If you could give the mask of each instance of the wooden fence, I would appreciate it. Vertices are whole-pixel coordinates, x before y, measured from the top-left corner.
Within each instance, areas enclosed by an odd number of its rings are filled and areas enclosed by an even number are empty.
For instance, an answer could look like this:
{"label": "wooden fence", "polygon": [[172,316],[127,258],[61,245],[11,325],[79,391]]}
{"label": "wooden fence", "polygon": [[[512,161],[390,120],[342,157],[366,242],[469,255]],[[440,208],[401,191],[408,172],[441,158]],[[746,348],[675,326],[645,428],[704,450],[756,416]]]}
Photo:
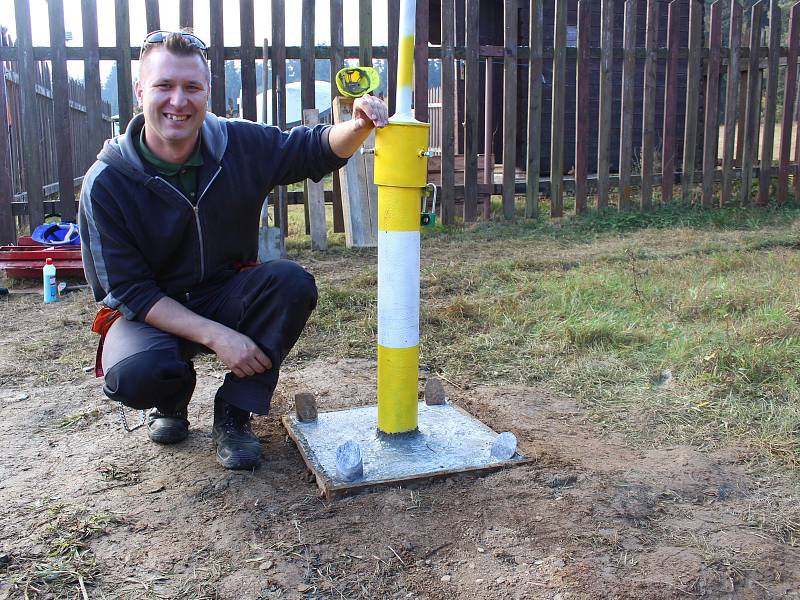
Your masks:
{"label": "wooden fence", "polygon": [[[731,203],[766,203],[773,194],[782,203],[791,191],[800,199],[800,127],[793,127],[797,119],[797,60],[800,31],[800,2],[783,12],[777,0],[762,0],[746,11],[738,0],[717,0],[707,11],[702,0],[624,0],[624,33],[615,37],[611,22],[617,0],[600,0],[600,23],[591,23],[593,0],[577,1],[577,23],[568,30],[568,9],[575,0],[551,0],[553,22],[545,22],[544,0],[504,0],[493,3],[502,8],[505,23],[503,45],[481,45],[480,0],[440,0],[441,45],[429,46],[429,0],[418,0],[415,58],[415,115],[427,122],[435,111],[441,158],[442,221],[476,220],[481,196],[501,194],[504,218],[515,218],[517,196],[525,196],[525,216],[537,216],[544,191],[552,217],[565,215],[566,206],[580,213],[592,208],[647,209],[675,197],[707,206]],[[330,0],[331,45],[314,46],[315,0],[302,0],[302,46],[286,47],[285,0],[271,0],[272,35],[257,46],[254,37],[254,0],[239,0],[241,47],[224,46],[222,0],[210,0],[211,110],[225,115],[225,60],[241,63],[243,117],[256,119],[256,61],[265,57],[271,66],[272,110],[279,126],[286,123],[286,60],[301,60],[303,108],[314,108],[314,60],[329,60],[334,74],[350,57],[370,65],[374,59],[388,59],[389,104],[392,111],[396,62],[399,0],[388,0],[388,47],[372,46],[372,2],[359,0],[359,46],[343,45],[343,0]],[[36,147],[35,119],[30,117],[35,81],[23,75],[36,72],[35,61],[51,61],[54,111],[65,123],[68,106],[65,82],[67,59],[84,61],[88,115],[100,115],[99,60],[117,62],[120,128],[131,119],[131,61],[138,57],[139,46],[131,46],[128,0],[115,0],[116,47],[98,47],[96,0],[82,0],[84,46],[65,47],[62,0],[49,0],[51,46],[32,47],[28,0],[14,0],[18,38],[16,48],[0,48],[0,60],[15,62],[20,76],[22,140],[26,149]],[[502,164],[496,177],[479,162],[479,153],[492,143],[490,127],[480,128],[488,93],[481,89],[481,73],[502,62],[503,93],[494,112],[502,112]],[[28,187],[27,204],[32,222],[43,213],[44,184],[41,153],[27,151],[23,163]],[[0,143],[0,242],[10,235],[9,183],[3,178],[4,150]],[[428,111],[428,59],[439,61],[441,77],[440,105]],[[565,103],[576,105],[574,156],[565,161]],[[103,140],[103,120],[90,117],[86,127],[89,150],[97,151]],[[70,199],[76,175],[62,161],[58,170],[60,197]],[[193,25],[193,0],[179,0],[179,23],[163,24],[168,27]],[[145,0],[148,31],[161,28],[158,0]],[[287,191],[276,190],[276,222],[286,230]],[[56,127],[55,148],[60,159],[73,149],[67,134]],[[621,102],[619,139],[611,140],[613,101]],[[342,231],[341,203],[334,178],[334,229]],[[599,99],[589,92],[590,69],[600,67]],[[678,65],[686,65],[686,93],[678,94]],[[610,76],[612,61],[623,61],[620,85]],[[631,92],[638,78],[643,80],[644,91],[640,107]],[[589,46],[591,28],[600,25],[600,47]],[[542,120],[545,85],[550,99],[549,124]],[[529,13],[528,31],[520,31],[520,7]],[[589,157],[587,139],[597,136],[597,156]],[[636,20],[646,24],[643,43],[636,36]],[[659,39],[659,22],[667,19],[666,40]],[[525,139],[526,157],[518,156],[518,137]],[[683,114],[682,136],[677,139],[675,121]],[[641,119],[641,140],[633,136],[635,120]],[[548,148],[549,165],[541,160],[543,146]],[[688,31],[688,44],[681,43],[680,30]],[[612,164],[611,145],[619,149]],[[781,47],[782,33],[789,46]],[[655,94],[663,86],[664,98]]]}

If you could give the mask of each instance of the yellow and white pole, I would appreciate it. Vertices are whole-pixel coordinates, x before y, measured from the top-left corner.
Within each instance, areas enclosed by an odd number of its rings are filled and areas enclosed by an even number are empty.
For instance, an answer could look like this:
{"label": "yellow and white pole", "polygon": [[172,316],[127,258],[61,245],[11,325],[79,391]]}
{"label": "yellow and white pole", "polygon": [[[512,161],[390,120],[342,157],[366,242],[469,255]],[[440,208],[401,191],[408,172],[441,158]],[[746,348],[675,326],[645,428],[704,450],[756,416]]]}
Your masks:
{"label": "yellow and white pole", "polygon": [[419,342],[420,274],[420,233],[421,195],[427,179],[428,124],[415,121],[412,111],[413,55],[415,23],[415,0],[402,0],[400,10],[396,113],[389,120],[389,125],[376,131],[375,150],[375,183],[378,187],[378,428],[382,433],[395,434],[413,431],[417,428]]}

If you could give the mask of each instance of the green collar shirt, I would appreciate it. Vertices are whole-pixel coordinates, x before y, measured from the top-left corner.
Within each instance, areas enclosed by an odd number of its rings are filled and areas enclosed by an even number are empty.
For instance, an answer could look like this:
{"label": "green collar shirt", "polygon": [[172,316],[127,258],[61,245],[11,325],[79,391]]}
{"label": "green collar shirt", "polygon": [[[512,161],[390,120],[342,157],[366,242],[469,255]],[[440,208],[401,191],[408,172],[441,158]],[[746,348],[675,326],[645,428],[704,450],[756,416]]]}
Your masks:
{"label": "green collar shirt", "polygon": [[159,158],[148,148],[145,142],[144,132],[145,128],[143,126],[137,140],[137,148],[142,158],[148,163],[171,184],[181,191],[192,204],[196,204],[197,182],[198,167],[204,165],[201,151],[201,141],[200,136],[193,152],[183,164],[170,163]]}

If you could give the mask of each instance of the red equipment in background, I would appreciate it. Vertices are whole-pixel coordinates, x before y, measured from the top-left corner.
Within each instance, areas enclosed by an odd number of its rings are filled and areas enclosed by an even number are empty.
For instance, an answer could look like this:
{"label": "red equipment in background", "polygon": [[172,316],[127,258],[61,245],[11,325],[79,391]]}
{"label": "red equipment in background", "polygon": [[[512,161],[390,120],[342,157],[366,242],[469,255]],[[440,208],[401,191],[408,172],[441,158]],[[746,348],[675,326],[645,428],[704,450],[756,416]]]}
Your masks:
{"label": "red equipment in background", "polygon": [[41,279],[43,267],[47,258],[52,258],[58,274],[59,278],[68,278],[85,279],[79,246],[44,246],[34,241],[28,236],[18,237],[18,245],[0,246],[0,269],[5,271],[7,277],[13,279]]}

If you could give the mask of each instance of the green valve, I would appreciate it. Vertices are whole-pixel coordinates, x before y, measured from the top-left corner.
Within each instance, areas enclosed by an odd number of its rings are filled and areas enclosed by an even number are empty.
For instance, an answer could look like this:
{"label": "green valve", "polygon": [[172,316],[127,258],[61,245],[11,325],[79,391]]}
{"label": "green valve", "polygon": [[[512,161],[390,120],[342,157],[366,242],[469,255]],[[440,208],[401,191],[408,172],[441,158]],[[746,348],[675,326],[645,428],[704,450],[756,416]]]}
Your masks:
{"label": "green valve", "polygon": [[338,71],[336,75],[336,82],[339,92],[344,96],[353,98],[357,98],[362,96],[377,89],[380,84],[380,78],[378,73],[374,68],[368,67],[347,67]]}
{"label": "green valve", "polygon": [[[429,183],[424,187],[422,198],[421,226],[431,228],[435,226],[436,222],[436,194],[437,192],[435,184]],[[432,207],[430,212],[426,211],[427,206],[426,198],[431,197],[432,195]]]}

